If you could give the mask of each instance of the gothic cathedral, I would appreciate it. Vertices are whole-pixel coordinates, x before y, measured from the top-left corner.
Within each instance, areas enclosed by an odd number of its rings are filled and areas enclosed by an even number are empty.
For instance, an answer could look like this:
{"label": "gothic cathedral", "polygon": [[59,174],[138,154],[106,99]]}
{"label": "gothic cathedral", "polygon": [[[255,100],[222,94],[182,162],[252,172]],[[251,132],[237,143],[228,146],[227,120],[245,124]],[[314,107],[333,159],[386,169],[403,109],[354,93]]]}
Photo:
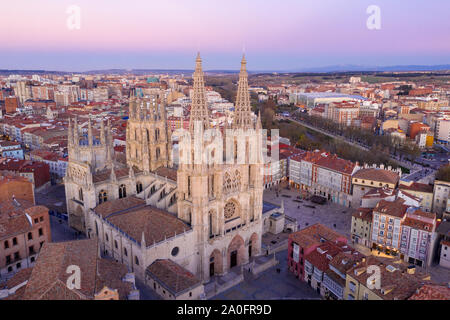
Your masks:
{"label": "gothic cathedral", "polygon": [[[242,58],[234,116],[234,120],[222,130],[211,128],[201,59],[198,54],[193,79],[193,89],[189,129],[183,136],[188,138],[179,143],[179,161],[175,165],[172,156],[172,141],[174,135],[167,126],[164,95],[140,97],[130,96],[129,117],[126,130],[126,159],[122,159],[114,153],[111,124],[100,122],[100,130],[94,130],[91,121],[80,125],[77,119],[69,124],[69,135],[68,140],[69,160],[65,181],[67,209],[71,226],[85,233],[90,237],[93,233],[92,226],[87,222],[89,213],[106,202],[133,197],[145,200],[146,206],[155,207],[174,217],[193,231],[185,246],[196,249],[190,257],[189,269],[206,283],[212,276],[225,274],[232,268],[242,265],[261,253],[261,239],[263,231],[262,211],[263,199],[261,118],[255,118],[251,110],[245,57]],[[148,253],[144,268],[157,259],[162,259],[155,253]]]}

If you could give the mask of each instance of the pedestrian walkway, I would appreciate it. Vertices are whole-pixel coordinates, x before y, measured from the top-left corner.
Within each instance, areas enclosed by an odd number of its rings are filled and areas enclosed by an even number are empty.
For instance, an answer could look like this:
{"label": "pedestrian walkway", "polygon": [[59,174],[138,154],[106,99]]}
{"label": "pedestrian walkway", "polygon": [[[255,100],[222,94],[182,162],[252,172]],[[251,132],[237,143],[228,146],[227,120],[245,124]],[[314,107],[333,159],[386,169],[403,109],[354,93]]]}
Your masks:
{"label": "pedestrian walkway", "polygon": [[291,273],[287,269],[287,249],[276,254],[276,258],[280,263],[256,276],[252,276],[246,275],[244,270],[244,281],[237,285],[213,297],[214,300],[268,300],[291,299],[321,299],[317,292],[303,282],[298,279]]}
{"label": "pedestrian walkway", "polygon": [[50,216],[51,232],[52,238],[52,242],[58,242],[75,240],[80,239],[84,239],[87,237],[83,234],[77,231],[68,226],[67,221],[65,221],[54,216]]}

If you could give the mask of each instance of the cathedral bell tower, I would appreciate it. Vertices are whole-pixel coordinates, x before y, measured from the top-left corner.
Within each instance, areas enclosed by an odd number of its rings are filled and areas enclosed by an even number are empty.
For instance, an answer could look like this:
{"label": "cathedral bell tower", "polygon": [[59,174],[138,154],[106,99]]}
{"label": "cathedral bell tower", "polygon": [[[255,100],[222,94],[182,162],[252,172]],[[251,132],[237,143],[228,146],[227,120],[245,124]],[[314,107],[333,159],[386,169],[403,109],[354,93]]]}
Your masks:
{"label": "cathedral bell tower", "polygon": [[68,133],[68,163],[64,180],[68,217],[70,226],[80,231],[85,231],[85,215],[88,210],[96,206],[96,197],[92,196],[94,189],[94,182],[93,177],[96,173],[105,169],[111,169],[113,165],[114,153],[112,132],[110,120],[106,125],[101,121],[99,130],[94,130],[90,118],[84,130],[75,117],[74,122],[69,118]]}
{"label": "cathedral bell tower", "polygon": [[134,166],[141,170],[148,172],[153,171],[159,167],[167,167],[172,165],[171,156],[171,139],[169,130],[167,126],[165,105],[164,98],[159,95],[152,95],[141,98],[130,96],[129,107],[129,118],[127,122],[126,135],[126,157],[128,166]]}

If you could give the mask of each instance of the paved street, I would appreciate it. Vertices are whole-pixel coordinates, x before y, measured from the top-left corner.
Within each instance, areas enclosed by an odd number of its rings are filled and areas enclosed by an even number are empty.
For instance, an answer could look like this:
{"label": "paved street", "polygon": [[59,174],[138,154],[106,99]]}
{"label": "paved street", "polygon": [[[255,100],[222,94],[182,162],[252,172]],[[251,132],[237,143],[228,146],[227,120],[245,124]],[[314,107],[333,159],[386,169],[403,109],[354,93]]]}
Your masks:
{"label": "paved street", "polygon": [[442,267],[437,264],[432,264],[432,266],[427,268],[426,270],[431,276],[431,280],[434,281],[438,283],[446,284],[450,283],[450,269]]}
{"label": "paved street", "polygon": [[49,187],[39,192],[35,192],[35,196],[36,204],[41,205],[47,206],[51,210],[57,211],[61,213],[66,213],[66,208],[65,189],[63,184],[58,184]]}
{"label": "paved street", "polygon": [[[229,289],[214,297],[213,300],[246,300],[259,299],[263,300],[282,299],[321,299],[319,294],[305,283],[294,277],[287,269],[287,249],[276,254],[279,264],[267,270],[261,274],[255,279],[251,278],[247,278],[238,285]],[[279,274],[277,271],[278,267],[280,270]]]}
{"label": "paved street", "polygon": [[421,168],[411,172],[410,174],[404,175],[401,178],[406,181],[413,181],[422,183],[426,183],[433,182],[434,180],[434,176],[436,172],[435,170],[428,168]]}
{"label": "paved street", "polygon": [[79,234],[73,229],[68,226],[66,221],[63,220],[53,216],[50,216],[51,226],[52,242],[56,242],[69,241],[78,239],[82,239],[86,238],[83,234]]}
{"label": "paved street", "polygon": [[162,300],[152,289],[147,286],[142,282],[136,278],[135,280],[137,289],[140,291],[140,300]]}
{"label": "paved street", "polygon": [[[284,189],[285,183],[282,188],[280,184],[279,196],[277,198],[275,188],[264,191],[264,200],[275,204],[280,205],[282,200],[284,201],[285,213],[290,216],[297,219],[299,226],[299,230],[316,223],[320,223],[348,237],[350,237],[351,214],[353,209],[349,208],[333,203],[328,202],[324,205],[320,205],[304,200],[302,203],[295,201],[300,194],[298,190],[291,188],[291,190]],[[315,206],[315,208],[306,207],[305,205]]]}

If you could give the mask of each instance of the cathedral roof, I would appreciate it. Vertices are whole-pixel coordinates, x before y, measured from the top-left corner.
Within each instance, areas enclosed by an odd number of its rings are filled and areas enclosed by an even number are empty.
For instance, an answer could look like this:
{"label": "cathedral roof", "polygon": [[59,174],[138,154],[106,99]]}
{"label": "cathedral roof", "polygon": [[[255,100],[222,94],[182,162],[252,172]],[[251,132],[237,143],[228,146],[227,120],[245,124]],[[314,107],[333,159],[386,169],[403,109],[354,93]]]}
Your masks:
{"label": "cathedral roof", "polygon": [[152,206],[145,205],[145,201],[136,197],[127,197],[125,198],[108,201],[96,207],[94,211],[99,214],[105,219],[137,242],[141,243],[143,233],[147,245],[160,242],[180,234],[191,229],[187,224],[170,213]]}
{"label": "cathedral roof", "polygon": [[[97,183],[109,180],[111,175],[111,169],[105,169],[93,174],[93,183]],[[128,176],[129,174],[129,168],[125,167],[126,168],[114,168],[117,179]],[[140,170],[134,167],[133,168],[135,174],[141,172]]]}
{"label": "cathedral roof", "polygon": [[169,259],[157,259],[152,264],[147,267],[146,272],[149,275],[153,278],[174,295],[177,296],[187,291],[192,288],[196,287],[201,284],[201,280],[199,279],[189,271],[173,261]]}
{"label": "cathedral roof", "polygon": [[155,173],[159,176],[167,177],[169,179],[176,182],[177,180],[177,170],[176,170],[172,168],[164,167],[159,167],[153,172]]}
{"label": "cathedral roof", "polygon": [[98,205],[95,209],[95,212],[103,217],[107,217],[111,214],[129,210],[138,207],[142,207],[146,205],[145,200],[138,198],[134,196],[122,198],[120,199],[110,200]]}

